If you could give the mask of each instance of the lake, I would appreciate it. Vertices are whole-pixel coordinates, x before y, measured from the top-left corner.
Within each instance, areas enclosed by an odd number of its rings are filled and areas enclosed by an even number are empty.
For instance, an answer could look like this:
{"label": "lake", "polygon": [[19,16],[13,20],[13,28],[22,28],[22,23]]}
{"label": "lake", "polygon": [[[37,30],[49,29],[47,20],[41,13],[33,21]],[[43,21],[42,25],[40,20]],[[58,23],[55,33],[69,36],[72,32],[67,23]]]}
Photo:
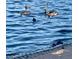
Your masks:
{"label": "lake", "polygon": [[[72,1],[70,0],[6,0],[7,7],[6,10],[7,15],[6,18],[7,16],[6,25],[6,40],[7,38],[6,43],[6,55],[9,56],[15,56],[21,54],[28,53],[26,54],[30,53],[28,54],[38,51],[50,48],[52,44],[53,44],[55,40],[61,40],[66,43],[70,43],[72,39]],[[48,8],[49,10],[53,9],[57,11],[58,13],[58,15],[56,16],[50,17],[50,18],[47,16],[43,14],[44,10],[45,7],[47,2],[48,2]],[[25,15],[27,16],[22,15],[22,16],[17,12],[22,12],[20,11],[25,10],[24,6],[27,5],[31,6],[31,7],[27,9],[32,13],[29,15]],[[36,18],[36,22],[34,22],[32,21],[33,17]]]}

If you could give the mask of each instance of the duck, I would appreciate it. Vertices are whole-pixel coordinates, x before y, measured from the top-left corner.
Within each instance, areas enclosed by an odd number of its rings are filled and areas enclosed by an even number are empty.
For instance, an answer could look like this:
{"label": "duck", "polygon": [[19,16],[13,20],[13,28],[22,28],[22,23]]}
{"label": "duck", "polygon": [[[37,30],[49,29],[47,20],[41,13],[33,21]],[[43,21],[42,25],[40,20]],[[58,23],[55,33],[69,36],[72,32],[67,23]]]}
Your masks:
{"label": "duck", "polygon": [[59,14],[54,10],[51,10],[47,12],[46,9],[44,13],[49,16],[55,16]]}
{"label": "duck", "polygon": [[23,15],[28,15],[32,12],[26,10],[31,7],[26,5],[25,6],[24,8],[26,9],[20,12],[22,16]]}
{"label": "duck", "polygon": [[49,16],[54,16],[58,15],[58,12],[54,10],[48,10],[48,3],[47,3],[45,8],[44,9],[44,13]]}
{"label": "duck", "polygon": [[33,17],[32,21],[35,22],[36,22],[36,19]]}

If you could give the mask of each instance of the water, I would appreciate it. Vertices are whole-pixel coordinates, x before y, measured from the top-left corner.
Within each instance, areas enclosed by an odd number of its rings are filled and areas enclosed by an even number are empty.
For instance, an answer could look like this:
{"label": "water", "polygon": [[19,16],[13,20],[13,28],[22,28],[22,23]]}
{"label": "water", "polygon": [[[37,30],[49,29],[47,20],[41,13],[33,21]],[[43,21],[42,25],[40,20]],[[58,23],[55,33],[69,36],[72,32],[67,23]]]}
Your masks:
{"label": "water", "polygon": [[[19,53],[29,53],[34,52],[45,49],[49,48],[53,42],[53,41],[57,40],[61,40],[67,43],[71,41],[72,37],[71,32],[72,34],[72,23],[71,25],[72,21],[71,19],[72,15],[72,9],[71,4],[72,6],[71,0],[49,0],[48,7],[49,10],[53,9],[57,11],[58,11],[59,15],[55,16],[49,18],[43,14],[45,5],[48,0],[40,0],[42,1],[38,0],[18,0],[16,3],[15,0],[7,0],[7,9],[6,7],[7,13],[7,18],[6,23],[7,21],[6,27],[7,25],[6,30],[7,35],[6,39],[7,38],[6,42],[7,44],[6,43],[7,56],[15,55],[14,56],[21,54]],[[20,16],[20,14],[16,12],[24,10],[24,5],[30,5],[31,7],[32,8],[27,9],[31,11],[31,14],[27,16]],[[33,16],[35,17],[37,21],[34,24],[32,20],[32,18],[33,20]]]}

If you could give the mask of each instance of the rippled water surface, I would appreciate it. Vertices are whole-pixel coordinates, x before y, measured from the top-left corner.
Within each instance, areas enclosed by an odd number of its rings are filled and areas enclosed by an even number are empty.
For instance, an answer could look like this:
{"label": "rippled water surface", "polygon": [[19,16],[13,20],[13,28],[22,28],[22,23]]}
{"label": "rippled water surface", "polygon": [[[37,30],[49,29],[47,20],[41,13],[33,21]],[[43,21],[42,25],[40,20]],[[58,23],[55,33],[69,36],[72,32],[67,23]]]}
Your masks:
{"label": "rippled water surface", "polygon": [[[14,55],[19,55],[21,53],[28,53],[35,52],[40,50],[49,48],[55,39],[56,40],[61,40],[66,42],[66,43],[70,42],[71,38],[72,40],[71,34],[72,30],[71,32],[72,28],[71,30],[72,25],[71,22],[72,24],[71,15],[72,15],[71,0],[7,0],[6,5],[7,3],[7,9],[6,7],[7,13],[7,18],[6,23],[7,21],[6,27],[7,25],[6,29],[7,37],[6,43],[7,41],[6,47],[7,45],[7,56]],[[43,14],[44,10],[44,8],[47,2],[48,2],[48,8],[49,10],[53,9],[57,11],[59,13],[57,14],[59,15],[55,16],[49,18]],[[17,12],[19,12],[23,10],[24,10],[24,5],[29,5],[32,7],[28,9],[31,13],[30,15],[24,16],[20,16],[20,13]],[[33,23],[32,18],[33,20],[33,15],[36,19],[36,21],[37,22]]]}

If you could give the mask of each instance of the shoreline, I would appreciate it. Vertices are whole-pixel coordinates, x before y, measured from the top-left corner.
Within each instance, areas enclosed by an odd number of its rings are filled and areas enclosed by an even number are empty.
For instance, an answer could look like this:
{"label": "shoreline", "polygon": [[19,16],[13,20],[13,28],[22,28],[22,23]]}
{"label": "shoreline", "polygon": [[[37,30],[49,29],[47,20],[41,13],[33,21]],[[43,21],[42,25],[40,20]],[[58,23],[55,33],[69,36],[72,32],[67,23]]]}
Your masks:
{"label": "shoreline", "polygon": [[[32,54],[19,55],[21,56],[11,57],[9,56],[8,58],[5,59],[72,59],[72,44],[71,43],[70,44],[59,45],[53,48],[52,47],[48,49],[45,50],[41,50],[41,51],[35,53],[32,53]],[[60,53],[62,52],[62,55],[59,56],[58,55],[55,55],[56,51],[59,51],[57,53],[61,52]],[[61,49],[62,46],[64,46],[64,50]],[[62,57],[62,58],[59,58]],[[69,57],[68,56],[69,56]],[[67,58],[68,57],[68,58]]]}
{"label": "shoreline", "polygon": [[[63,54],[61,56],[58,56],[58,55],[54,55],[52,53],[56,52],[56,51],[61,50],[61,46],[57,47],[53,49],[51,49],[47,51],[40,52],[32,55],[33,55],[29,56],[29,58],[28,59],[52,59],[53,58],[53,59],[61,59],[60,57],[62,57],[62,59],[72,59],[72,44],[64,45],[64,51]],[[69,56],[69,57],[68,56]],[[68,58],[67,57],[68,57]]]}

